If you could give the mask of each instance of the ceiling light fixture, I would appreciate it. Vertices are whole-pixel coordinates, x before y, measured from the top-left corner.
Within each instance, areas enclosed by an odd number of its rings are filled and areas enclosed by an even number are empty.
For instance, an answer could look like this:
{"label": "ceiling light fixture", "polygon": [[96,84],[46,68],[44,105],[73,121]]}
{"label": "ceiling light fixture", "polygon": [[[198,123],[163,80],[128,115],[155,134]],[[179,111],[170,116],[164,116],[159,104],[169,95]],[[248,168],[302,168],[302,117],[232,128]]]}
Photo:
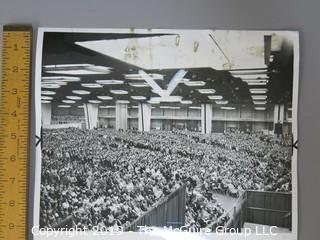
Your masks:
{"label": "ceiling light fixture", "polygon": [[102,101],[98,100],[88,100],[89,103],[96,104],[102,103]]}
{"label": "ceiling light fixture", "polygon": [[[124,74],[124,77],[129,80],[144,80],[144,77],[140,74]],[[149,77],[153,79],[154,80],[162,80],[164,79],[164,75],[160,74],[152,73],[147,73]]]}
{"label": "ceiling light fixture", "polygon": [[218,104],[222,104],[220,105],[227,104],[228,104],[228,101],[226,100],[216,100],[215,103]]}
{"label": "ceiling light fixture", "polygon": [[219,95],[211,95],[207,97],[211,100],[222,100],[223,98],[223,96]]}
{"label": "ceiling light fixture", "polygon": [[63,108],[70,108],[72,106],[68,105],[59,105],[56,107]]}
{"label": "ceiling light fixture", "polygon": [[75,94],[83,95],[87,95],[91,93],[91,92],[84,90],[73,90],[72,92]]}
{"label": "ceiling light fixture", "polygon": [[266,110],[266,107],[255,107],[255,110],[262,111]]}
{"label": "ceiling light fixture", "polygon": [[60,86],[65,86],[69,83],[62,81],[49,81],[45,80],[47,81],[42,81],[42,84],[56,84]]}
{"label": "ceiling light fixture", "polygon": [[99,84],[93,83],[82,83],[81,85],[82,87],[91,88],[102,88],[103,86]]}
{"label": "ceiling light fixture", "polygon": [[130,86],[135,87],[150,87],[150,85],[146,83],[129,83]]}
{"label": "ceiling light fixture", "polygon": [[189,109],[201,110],[201,107],[199,106],[190,106]]}
{"label": "ceiling light fixture", "polygon": [[168,106],[160,106],[160,109],[180,109],[180,107]]}
{"label": "ceiling light fixture", "polygon": [[57,93],[53,91],[49,91],[43,90],[42,92],[41,90],[41,95],[54,95]]}
{"label": "ceiling light fixture", "polygon": [[74,100],[80,100],[83,98],[79,96],[66,96],[67,99]]}
{"label": "ceiling light fixture", "polygon": [[192,104],[192,101],[190,100],[181,100],[180,103],[183,104]]}
{"label": "ceiling light fixture", "polygon": [[99,108],[106,109],[113,109],[117,107],[115,106],[99,106]]}
{"label": "ceiling light fixture", "polygon": [[229,70],[229,72],[233,75],[243,75],[258,74],[266,74],[268,73],[268,69],[253,69],[251,70]]}
{"label": "ceiling light fixture", "polygon": [[251,94],[266,94],[268,90],[269,89],[263,88],[251,88],[253,89],[249,89],[249,90]]}
{"label": "ceiling light fixture", "polygon": [[62,100],[62,102],[68,104],[72,104],[77,103],[73,100]]}
{"label": "ceiling light fixture", "polygon": [[55,81],[72,82],[78,82],[80,81],[80,77],[68,76],[45,76],[47,77],[42,77],[42,81],[47,81],[47,82],[51,81]]}
{"label": "ceiling light fixture", "polygon": [[267,74],[231,74],[235,77],[237,77],[243,79],[252,79],[250,80],[257,79],[267,79],[269,78]]}
{"label": "ceiling light fixture", "polygon": [[53,100],[53,97],[47,96],[41,96],[41,100]]}
{"label": "ceiling light fixture", "polygon": [[252,95],[252,99],[255,100],[266,100],[267,99],[267,95]]}
{"label": "ceiling light fixture", "polygon": [[217,91],[214,89],[197,89],[198,92],[202,94],[213,94]]}
{"label": "ceiling light fixture", "polygon": [[146,97],[144,96],[131,96],[132,99],[137,100],[146,100]]}
{"label": "ceiling light fixture", "polygon": [[117,103],[122,104],[128,104],[131,103],[127,100],[117,100]]}
{"label": "ceiling light fixture", "polygon": [[220,107],[220,109],[225,110],[235,110],[237,108],[233,107]]}
{"label": "ceiling light fixture", "polygon": [[124,90],[110,90],[111,93],[114,94],[120,95],[127,94],[128,94],[128,91]]}
{"label": "ceiling light fixture", "polygon": [[164,97],[151,97],[150,100],[152,102],[158,103],[163,102],[179,102],[183,99],[182,98],[181,96],[168,96]]}
{"label": "ceiling light fixture", "polygon": [[59,84],[44,83],[41,83],[41,88],[52,89],[57,89],[61,87]]}
{"label": "ceiling light fixture", "polygon": [[91,65],[93,64],[60,64],[56,65],[47,65],[43,66],[45,72],[50,73],[61,74],[80,75],[104,74],[108,74],[112,71],[110,67]]}
{"label": "ceiling light fixture", "polygon": [[103,100],[111,100],[114,98],[110,96],[97,96],[98,99]]}
{"label": "ceiling light fixture", "polygon": [[266,101],[254,101],[252,102],[256,105],[264,105],[268,102]]}
{"label": "ceiling light fixture", "polygon": [[245,82],[250,86],[263,86],[267,85],[268,81],[266,80],[267,81],[260,80],[262,81],[251,81]]}
{"label": "ceiling light fixture", "polygon": [[115,85],[122,84],[125,82],[122,80],[96,80],[96,83],[104,85]]}
{"label": "ceiling light fixture", "polygon": [[201,86],[205,86],[207,84],[203,81],[188,81],[184,82],[185,85],[191,87]]}

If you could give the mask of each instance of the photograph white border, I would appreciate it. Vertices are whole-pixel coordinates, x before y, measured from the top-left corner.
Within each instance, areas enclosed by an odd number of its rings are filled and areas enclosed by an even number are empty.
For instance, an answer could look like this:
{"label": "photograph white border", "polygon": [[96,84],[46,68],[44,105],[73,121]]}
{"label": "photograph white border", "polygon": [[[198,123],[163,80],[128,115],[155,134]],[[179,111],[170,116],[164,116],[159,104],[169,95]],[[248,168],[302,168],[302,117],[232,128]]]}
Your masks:
{"label": "photograph white border", "polygon": [[[43,38],[45,32],[88,33],[166,33],[187,32],[189,33],[193,31],[206,30],[210,31],[214,30],[237,31],[253,31],[267,33],[285,33],[290,34],[294,45],[293,85],[292,106],[292,131],[294,141],[298,140],[298,106],[299,72],[299,59],[300,55],[299,42],[299,34],[297,31],[269,30],[248,30],[214,29],[144,29],[122,28],[47,28],[38,28],[36,50],[35,73],[35,118],[36,136],[41,136],[41,83],[42,61]],[[298,155],[297,149],[293,149],[292,162],[291,166],[292,172],[292,228],[291,233],[283,233],[275,235],[236,235],[229,234],[221,235],[215,233],[197,234],[168,232],[158,235],[150,233],[126,232],[116,235],[109,234],[105,235],[95,235],[89,232],[87,235],[75,235],[75,237],[61,233],[55,237],[53,232],[47,234],[51,236],[39,235],[34,235],[34,240],[53,239],[58,239],[65,240],[69,239],[86,240],[115,239],[119,240],[150,239],[176,239],[180,238],[189,239],[221,239],[225,240],[242,239],[262,240],[266,239],[271,240],[297,240],[298,228],[298,171],[297,167]],[[33,204],[34,208],[32,226],[39,226],[40,202],[41,168],[41,148],[39,144],[36,148],[34,194],[34,200]]]}

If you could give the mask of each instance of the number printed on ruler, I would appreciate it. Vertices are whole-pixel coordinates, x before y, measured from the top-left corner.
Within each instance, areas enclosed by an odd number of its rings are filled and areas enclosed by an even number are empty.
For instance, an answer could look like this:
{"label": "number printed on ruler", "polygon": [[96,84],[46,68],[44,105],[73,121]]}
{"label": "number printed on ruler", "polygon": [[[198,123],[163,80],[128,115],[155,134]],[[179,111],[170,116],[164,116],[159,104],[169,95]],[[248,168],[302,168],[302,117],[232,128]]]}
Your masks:
{"label": "number printed on ruler", "polygon": [[30,61],[32,33],[31,27],[26,28],[18,27],[4,27],[3,36],[2,65],[2,73],[0,107],[0,239],[13,240],[22,239],[26,239],[27,219],[28,176],[28,165],[29,151],[28,147],[29,135],[30,72],[31,66],[31,61]]}

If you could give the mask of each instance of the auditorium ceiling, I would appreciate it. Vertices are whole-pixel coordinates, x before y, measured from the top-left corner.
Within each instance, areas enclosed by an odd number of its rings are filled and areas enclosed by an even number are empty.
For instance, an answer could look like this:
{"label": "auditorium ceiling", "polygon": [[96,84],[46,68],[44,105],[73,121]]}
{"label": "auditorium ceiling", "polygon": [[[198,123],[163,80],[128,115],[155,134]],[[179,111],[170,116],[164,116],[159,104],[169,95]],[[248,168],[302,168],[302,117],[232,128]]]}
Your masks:
{"label": "auditorium ceiling", "polygon": [[[189,39],[171,32],[167,33],[147,33],[143,34],[131,33],[122,34],[100,33],[74,33],[46,32],[44,36],[42,62],[42,80],[41,87],[43,103],[77,106],[87,102],[105,105],[114,105],[116,100],[131,103],[159,103],[185,105],[205,103],[228,106],[239,104],[257,106],[268,106],[278,103],[290,104],[292,100],[293,66],[293,49],[286,39],[280,39],[271,34],[259,36],[260,45],[239,40],[239,44],[233,44],[233,48],[226,48],[227,42],[223,40],[225,36],[220,35],[213,32],[207,36],[198,38],[199,40]],[[246,44],[251,44],[249,48]]]}

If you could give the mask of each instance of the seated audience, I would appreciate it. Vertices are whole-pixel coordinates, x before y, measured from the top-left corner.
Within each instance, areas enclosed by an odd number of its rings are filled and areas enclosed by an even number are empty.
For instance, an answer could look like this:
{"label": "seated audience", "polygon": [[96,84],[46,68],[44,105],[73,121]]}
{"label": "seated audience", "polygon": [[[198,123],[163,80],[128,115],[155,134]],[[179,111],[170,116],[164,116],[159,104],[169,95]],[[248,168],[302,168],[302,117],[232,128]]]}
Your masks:
{"label": "seated audience", "polygon": [[183,185],[187,183],[186,210],[186,225],[194,227],[205,227],[219,219],[221,226],[228,220],[228,216],[215,197],[215,192],[237,197],[246,189],[285,192],[291,191],[291,158],[290,137],[280,139],[260,133],[243,133],[239,131],[228,131],[223,134],[214,133],[207,135],[194,132],[180,131],[164,131],[156,130],[149,132],[140,132],[135,130],[125,131],[118,131],[109,129],[82,130],[75,128],[66,129],[45,129],[43,135],[40,213],[40,227],[55,227],[69,216],[73,216],[73,225],[82,228],[120,226],[127,227],[136,219],[148,211],[163,198]]}

